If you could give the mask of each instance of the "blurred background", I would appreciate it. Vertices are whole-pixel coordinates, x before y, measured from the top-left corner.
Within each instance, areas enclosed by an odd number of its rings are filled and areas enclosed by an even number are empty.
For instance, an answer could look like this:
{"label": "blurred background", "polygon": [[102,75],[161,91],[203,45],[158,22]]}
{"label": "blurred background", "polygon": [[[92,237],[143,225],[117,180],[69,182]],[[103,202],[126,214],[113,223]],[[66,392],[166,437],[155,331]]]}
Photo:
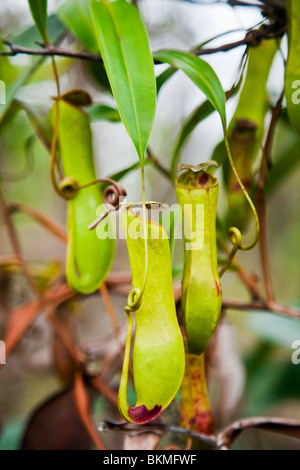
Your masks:
{"label": "blurred background", "polygon": [[[294,365],[291,360],[293,342],[300,339],[300,322],[261,311],[242,312],[229,310],[220,331],[217,348],[210,365],[212,405],[220,427],[236,418],[262,415],[300,419],[300,365]],[[24,337],[0,374],[0,449],[18,449],[30,416],[39,405],[64,388],[53,362],[53,334],[45,315],[41,315]],[[138,2],[140,11],[149,33],[153,50],[168,47],[188,50],[221,33],[235,31],[212,41],[212,47],[242,39],[247,29],[263,21],[257,8],[232,7],[220,4],[170,0],[143,0]],[[61,225],[65,225],[66,205],[56,194],[51,186],[49,154],[37,138],[29,143],[35,131],[25,112],[21,110],[0,133],[0,162],[2,183],[7,200],[27,203],[46,213]],[[267,228],[272,277],[278,302],[300,307],[300,194],[299,190],[300,168],[299,161],[286,174],[280,185],[268,197]],[[152,150],[163,166],[168,167],[175,140],[184,121],[205,97],[182,72],[177,72],[159,92],[156,118],[150,142]],[[51,276],[60,276],[64,268],[65,246],[25,215],[16,214],[15,219],[24,255],[36,268],[42,284]],[[122,123],[102,121],[92,123],[97,177],[107,177],[137,162],[137,155]],[[110,348],[114,341],[111,324],[100,296],[93,296],[64,307],[71,312],[78,343],[95,344],[101,349]],[[86,61],[57,58],[62,92],[77,88],[87,90],[95,103],[115,104],[95,69]],[[23,0],[2,0],[0,4],[0,37],[36,49],[37,33],[33,33],[32,20],[27,2]],[[222,127],[215,112],[195,129],[183,150],[181,161],[196,164],[209,160],[216,145],[222,138]],[[56,92],[50,62],[47,58],[28,83],[18,88],[17,98],[25,102],[51,107]],[[0,340],[4,334],[8,303],[12,309],[31,298],[22,274],[0,271]],[[259,431],[246,431],[234,447],[244,449],[300,449],[300,444],[294,439]],[[216,72],[225,90],[229,90],[236,80],[244,46],[228,52],[205,56]],[[147,165],[146,170],[146,185],[147,199],[171,204],[176,201],[173,185],[154,167]],[[8,59],[0,58],[0,79],[6,82],[11,76],[19,77],[38,60],[28,55],[18,55]],[[293,147],[298,139],[285,120],[278,126],[274,148],[274,161]],[[282,55],[277,53],[268,84],[270,102],[275,104],[283,87],[284,69]],[[234,272],[228,272],[222,280],[224,298],[248,300],[248,293]],[[141,200],[140,173],[135,170],[122,180],[131,202]],[[255,273],[261,282],[261,270],[258,247],[252,251],[240,254],[239,260],[247,271]],[[125,242],[119,239],[113,272],[130,272]],[[95,423],[116,415],[103,399],[96,398],[94,402]],[[121,328],[126,325],[125,297],[112,293],[112,301]],[[55,14],[64,1],[49,0],[49,14],[54,36],[64,28]],[[12,255],[12,249],[3,221],[0,223],[0,255]],[[25,152],[30,152],[32,169],[15,182],[4,176],[20,172],[25,164]],[[108,433],[105,438],[110,448],[120,448],[119,435]],[[228,121],[232,117],[238,98],[234,97],[227,105]],[[67,48],[80,47],[69,33],[63,44]],[[175,252],[176,263],[183,262],[180,242]],[[221,191],[219,208],[221,214],[225,206],[224,197]],[[286,54],[286,38],[282,42],[282,53]],[[160,64],[156,69],[157,75],[166,68]],[[111,383],[117,390],[118,374]]]}

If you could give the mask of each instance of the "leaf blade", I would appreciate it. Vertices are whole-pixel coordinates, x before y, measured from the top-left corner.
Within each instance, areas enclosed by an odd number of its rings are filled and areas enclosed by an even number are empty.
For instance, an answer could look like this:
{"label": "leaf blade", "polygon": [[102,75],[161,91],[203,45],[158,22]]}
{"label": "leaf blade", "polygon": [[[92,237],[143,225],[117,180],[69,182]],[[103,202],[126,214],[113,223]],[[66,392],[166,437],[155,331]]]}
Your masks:
{"label": "leaf blade", "polygon": [[218,112],[221,118],[223,129],[226,130],[225,93],[216,74],[210,65],[206,62],[198,57],[184,51],[176,50],[161,50],[153,54],[155,59],[161,62],[167,62],[172,66],[183,71],[206,96],[210,102]]}
{"label": "leaf blade", "polygon": [[86,111],[89,115],[92,121],[92,122],[96,122],[100,120],[105,120],[111,122],[120,122],[121,120],[118,110],[116,108],[103,104],[96,104],[86,109]]}
{"label": "leaf blade", "polygon": [[89,50],[94,53],[99,53],[96,36],[93,27],[93,22],[92,15],[90,9],[90,0],[69,0],[61,6],[58,11],[58,16],[63,23],[67,26],[81,43]]}
{"label": "leaf blade", "polygon": [[144,163],[144,158],[154,119],[156,103],[156,84],[153,59],[151,53],[147,33],[136,8],[129,4],[124,0],[117,0],[111,3],[106,0],[92,3],[92,12],[100,50],[111,86],[121,117],[126,129],[134,144],[142,164]]}
{"label": "leaf blade", "polygon": [[182,150],[188,138],[200,122],[206,119],[214,110],[213,105],[207,100],[200,104],[191,114],[185,122],[182,127],[176,139],[171,159],[171,172],[175,177],[177,166],[179,162]]}
{"label": "leaf blade", "polygon": [[47,23],[47,0],[28,0],[29,5],[31,12],[33,18],[37,28],[42,38],[45,42],[48,42]]}

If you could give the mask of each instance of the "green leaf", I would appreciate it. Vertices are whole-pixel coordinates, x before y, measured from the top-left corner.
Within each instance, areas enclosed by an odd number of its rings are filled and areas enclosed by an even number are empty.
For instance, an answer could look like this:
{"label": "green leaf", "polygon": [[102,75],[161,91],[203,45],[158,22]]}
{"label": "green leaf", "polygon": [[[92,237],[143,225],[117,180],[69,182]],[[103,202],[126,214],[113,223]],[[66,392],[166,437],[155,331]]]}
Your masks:
{"label": "green leaf", "polygon": [[33,18],[36,26],[42,38],[45,42],[48,42],[47,23],[47,0],[28,0],[29,5],[31,12]]}
{"label": "green leaf", "polygon": [[225,93],[217,76],[211,66],[206,62],[198,57],[186,52],[177,50],[161,50],[153,54],[155,59],[160,62],[167,62],[172,66],[183,71],[207,97],[207,98],[220,115],[224,131],[226,130]]}
{"label": "green leaf", "polygon": [[90,9],[90,0],[69,0],[61,6],[58,11],[58,15],[61,20],[72,32],[79,41],[89,50],[94,53],[99,53],[99,49],[93,25],[93,21]]}
{"label": "green leaf", "polygon": [[36,134],[45,147],[45,148],[49,149],[51,145],[52,135],[52,128],[50,123],[49,114],[49,108],[47,105],[39,104],[28,103],[19,100],[15,100],[12,102],[19,106],[20,109],[24,110]]}
{"label": "green leaf", "polygon": [[179,162],[181,153],[187,139],[200,122],[206,119],[215,109],[213,105],[207,100],[197,107],[189,117],[183,125],[177,137],[172,156],[171,161],[171,173],[175,176],[177,166]]}
{"label": "green leaf", "polygon": [[27,83],[42,64],[46,59],[45,55],[35,61],[33,65],[28,69],[27,69],[10,84],[6,89],[6,103],[0,106],[0,122],[8,117],[6,113],[10,113],[11,111],[12,102],[15,96],[19,89]]}
{"label": "green leaf", "polygon": [[157,86],[157,94],[159,93],[162,87],[167,81],[167,80],[173,76],[176,71],[177,73],[177,69],[173,68],[174,67],[169,67],[156,78]]}
{"label": "green leaf", "polygon": [[[222,141],[217,144],[214,150],[211,158],[218,163],[219,166],[222,166],[226,160],[227,156],[227,154],[225,144],[223,139]],[[228,175],[225,175],[225,180],[227,176]]]}
{"label": "green leaf", "polygon": [[[39,36],[36,26],[32,25],[11,39],[11,43],[26,47],[32,47],[35,42],[40,40],[40,34]],[[59,20],[56,14],[49,16],[48,21],[48,34],[50,43],[54,42],[54,41],[64,30],[64,26]]]}
{"label": "green leaf", "polygon": [[155,115],[156,99],[156,84],[153,59],[151,53],[147,33],[137,9],[132,5],[123,0],[117,0],[111,3],[106,0],[92,3],[92,11],[100,50],[115,99],[123,122],[133,142],[138,154],[141,164],[143,164],[146,150]]}
{"label": "green leaf", "polygon": [[82,67],[83,66],[85,72],[90,75],[95,85],[95,86],[100,85],[102,91],[109,92],[111,95],[112,93],[110,85],[104,65],[102,62],[90,61],[83,61]]}
{"label": "green leaf", "polygon": [[[46,55],[33,60],[33,65],[30,67],[25,69],[21,75],[18,75],[16,79],[12,82],[9,85],[6,89],[6,103],[2,105],[0,103],[0,127],[2,121],[12,116],[12,102],[16,95],[19,89],[28,83],[47,59]],[[53,42],[54,45],[58,45],[61,41],[60,34]],[[6,83],[6,77],[3,77]]]}
{"label": "green leaf", "polygon": [[[115,181],[119,181],[123,179],[126,176],[136,170],[140,169],[140,162],[138,161],[126,168],[117,172],[110,176],[110,180],[111,179]],[[145,166],[151,163],[149,159],[148,161],[147,157],[144,162]]]}
{"label": "green leaf", "polygon": [[100,120],[104,120],[112,122],[120,122],[121,120],[120,115],[117,109],[113,107],[107,105],[101,104],[97,104],[86,109],[86,111],[89,115],[93,123]]}
{"label": "green leaf", "polygon": [[[187,119],[183,125],[177,137],[173,151],[171,161],[171,173],[175,176],[176,169],[179,162],[182,151],[185,144],[188,138],[198,125],[215,111],[214,107],[208,99],[195,109]],[[237,94],[240,88],[241,83],[243,75],[241,75],[241,78],[234,88],[230,90],[225,93],[226,99],[229,99]],[[212,158],[212,160],[216,160],[219,165],[223,164],[223,163],[227,156],[226,151],[225,145],[223,143],[224,150],[222,154],[221,158]]]}
{"label": "green leaf", "polygon": [[4,116],[0,116],[0,135],[6,127],[14,118],[20,109],[18,104],[14,101],[11,101],[9,106],[6,108],[6,112],[2,115]]}

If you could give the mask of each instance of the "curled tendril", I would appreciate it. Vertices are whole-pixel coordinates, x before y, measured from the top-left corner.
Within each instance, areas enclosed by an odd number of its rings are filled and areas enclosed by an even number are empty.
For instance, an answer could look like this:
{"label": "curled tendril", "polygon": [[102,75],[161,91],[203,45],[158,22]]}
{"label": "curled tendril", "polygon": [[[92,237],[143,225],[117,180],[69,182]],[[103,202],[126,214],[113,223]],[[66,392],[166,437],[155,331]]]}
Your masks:
{"label": "curled tendril", "polygon": [[119,183],[109,178],[99,179],[91,182],[84,185],[79,185],[75,178],[71,177],[66,177],[59,183],[59,191],[61,196],[66,199],[72,199],[77,195],[78,191],[89,187],[96,184],[111,183],[111,185],[106,188],[103,193],[103,202],[110,205],[114,207],[115,210],[118,210],[120,206],[120,197],[126,197],[127,193],[124,187]]}
{"label": "curled tendril", "polygon": [[142,302],[143,292],[141,289],[137,288],[133,289],[132,289],[128,296],[127,305],[125,308],[126,313],[133,312],[137,311],[140,307]]}
{"label": "curled tendril", "polygon": [[235,227],[231,227],[228,232],[228,235],[229,239],[233,246],[232,250],[230,254],[226,263],[220,271],[219,274],[219,278],[220,276],[220,279],[230,266],[233,260],[235,255],[240,248],[241,248],[242,236],[242,235],[239,229]]}
{"label": "curled tendril", "polygon": [[104,179],[98,179],[94,181],[84,185],[80,186],[77,182],[73,177],[65,177],[61,182],[59,186],[59,191],[62,197],[68,200],[72,199],[77,195],[78,191],[89,187],[96,184],[101,184],[107,182],[112,184],[106,188],[103,193],[103,202],[107,210],[99,216],[95,221],[90,224],[88,228],[89,230],[93,229],[111,212],[120,208],[120,197],[126,197],[127,193],[125,189],[121,184],[114,181],[108,178]]}
{"label": "curled tendril", "polygon": [[104,179],[97,179],[96,181],[86,184],[88,185],[81,186],[80,190],[81,189],[88,187],[94,184],[98,184],[107,182],[112,184],[106,188],[103,193],[103,202],[107,210],[101,214],[97,219],[88,226],[88,229],[91,230],[95,228],[104,218],[108,216],[109,212],[116,211],[120,208],[120,201],[121,197],[126,197],[127,193],[124,187],[120,184],[109,178]]}
{"label": "curled tendril", "polygon": [[228,235],[229,239],[233,246],[238,246],[236,247],[240,248],[242,240],[242,235],[239,229],[235,227],[231,227],[228,232]]}
{"label": "curled tendril", "polygon": [[219,274],[220,278],[230,266],[232,262],[234,257],[238,250],[246,251],[250,250],[255,247],[259,239],[260,227],[258,215],[255,206],[240,178],[236,169],[232,156],[228,139],[226,135],[225,135],[224,139],[226,150],[228,157],[232,170],[243,193],[249,204],[255,219],[256,228],[255,235],[252,242],[246,245],[242,245],[242,235],[239,229],[235,227],[230,228],[228,233],[229,239],[233,246],[231,253],[229,255],[228,260],[224,267],[221,270]]}
{"label": "curled tendril", "polygon": [[111,183],[111,185],[106,188],[103,193],[103,202],[105,206],[106,210],[94,221],[88,226],[88,229],[91,230],[95,228],[110,212],[115,211],[119,209],[121,204],[120,199],[127,196],[127,193],[124,187],[120,184],[109,178],[102,179],[98,179],[94,181],[84,185],[80,186],[74,177],[65,177],[60,183],[59,188],[58,186],[59,193],[64,199],[68,200],[72,199],[77,195],[78,191],[89,187],[96,184],[106,183]]}
{"label": "curled tendril", "polygon": [[109,182],[112,184],[109,186],[104,190],[103,197],[104,202],[113,206],[116,211],[120,208],[120,198],[122,197],[126,197],[127,193],[125,189],[121,184],[114,181],[110,179],[102,180],[104,182]]}

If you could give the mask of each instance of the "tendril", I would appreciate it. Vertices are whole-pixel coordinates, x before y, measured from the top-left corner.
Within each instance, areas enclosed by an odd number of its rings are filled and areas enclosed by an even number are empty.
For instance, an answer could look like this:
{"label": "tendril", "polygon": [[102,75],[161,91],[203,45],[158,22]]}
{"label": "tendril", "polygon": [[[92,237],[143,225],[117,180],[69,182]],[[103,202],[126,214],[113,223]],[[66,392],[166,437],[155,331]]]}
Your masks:
{"label": "tendril", "polygon": [[252,242],[246,245],[242,245],[242,235],[239,229],[235,227],[231,227],[228,232],[229,239],[233,246],[231,253],[229,255],[228,260],[224,267],[221,270],[219,274],[220,278],[230,266],[238,250],[246,251],[250,250],[255,247],[259,239],[260,227],[258,215],[255,206],[244,185],[239,176],[234,163],[232,156],[228,139],[229,138],[225,135],[224,139],[226,150],[228,157],[232,170],[243,193],[248,202],[255,219],[255,234]]}
{"label": "tendril", "polygon": [[239,229],[235,227],[231,227],[228,232],[228,235],[229,239],[233,246],[231,253],[229,255],[228,259],[226,263],[220,271],[219,274],[219,278],[220,276],[220,279],[230,266],[233,260],[235,255],[240,248],[241,246],[242,239],[242,235]]}
{"label": "tendril", "polygon": [[62,197],[67,200],[73,199],[77,195],[78,191],[85,189],[93,185],[105,183],[112,183],[103,191],[103,201],[106,211],[102,213],[99,217],[88,226],[88,229],[91,230],[95,228],[109,213],[113,211],[117,211],[120,207],[121,203],[121,197],[126,197],[127,193],[124,187],[120,184],[109,178],[99,179],[91,182],[84,185],[79,185],[75,178],[71,177],[65,177],[61,182],[59,186],[59,192]]}
{"label": "tendril", "polygon": [[128,303],[125,309],[126,313],[137,311],[140,307],[142,302],[142,298],[145,290],[147,280],[148,268],[148,243],[147,238],[148,240],[147,226],[146,211],[145,188],[145,182],[144,167],[143,164],[141,168],[142,190],[142,198],[143,220],[143,227],[145,246],[145,271],[143,284],[142,288],[136,288],[132,289],[128,297]]}
{"label": "tendril", "polygon": [[59,122],[60,115],[59,106],[59,101],[61,97],[60,85],[59,76],[54,56],[52,58],[52,65],[57,91],[57,101],[55,111],[55,119],[52,139],[51,143],[50,158],[50,169],[51,181],[54,188],[57,194],[64,197],[57,182],[55,173],[55,169],[57,162],[56,162],[57,140],[58,142]]}
{"label": "tendril", "polygon": [[142,302],[143,291],[138,288],[134,288],[136,289],[132,289],[128,296],[127,302],[127,306],[125,308],[126,313],[133,312],[137,311],[140,307]]}

